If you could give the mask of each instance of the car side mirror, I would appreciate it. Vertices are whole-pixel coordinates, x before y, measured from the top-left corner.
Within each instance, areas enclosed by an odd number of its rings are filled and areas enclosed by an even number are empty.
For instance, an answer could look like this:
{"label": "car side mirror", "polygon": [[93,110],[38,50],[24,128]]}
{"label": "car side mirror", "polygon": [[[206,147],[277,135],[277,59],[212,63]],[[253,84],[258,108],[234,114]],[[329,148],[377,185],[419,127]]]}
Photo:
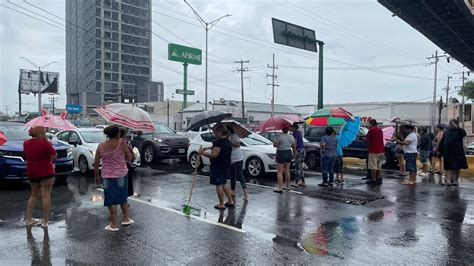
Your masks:
{"label": "car side mirror", "polygon": [[74,145],[72,146],[77,147],[78,143],[79,142],[74,142],[72,141],[67,143],[70,145]]}

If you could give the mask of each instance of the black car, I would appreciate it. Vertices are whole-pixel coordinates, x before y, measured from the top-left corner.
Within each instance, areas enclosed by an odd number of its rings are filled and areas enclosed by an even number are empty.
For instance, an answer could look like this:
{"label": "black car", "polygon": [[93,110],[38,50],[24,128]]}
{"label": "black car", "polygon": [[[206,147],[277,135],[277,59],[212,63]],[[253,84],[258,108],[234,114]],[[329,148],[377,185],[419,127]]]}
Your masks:
{"label": "black car", "polygon": [[[367,142],[365,141],[365,137],[368,131],[368,129],[364,127],[361,127],[357,138],[347,147],[343,149],[343,153],[344,157],[353,157],[361,159],[368,159]],[[385,158],[383,166],[385,168],[393,168],[397,167],[398,163],[395,154],[395,147],[394,143],[388,142],[385,145]],[[305,135],[305,138],[311,142],[318,143],[322,140],[321,139],[325,134],[325,126],[312,126],[307,128]],[[342,126],[332,126],[337,131],[335,132],[339,132]],[[319,157],[315,156],[316,162],[315,167],[319,166]],[[310,165],[307,163],[308,167]]]}
{"label": "black car", "polygon": [[187,151],[190,141],[187,137],[179,135],[174,131],[162,123],[155,123],[156,131],[152,133],[147,132],[135,131],[131,132],[129,136],[132,145],[138,149],[141,155],[141,161],[147,164],[149,164],[156,160],[169,159],[177,158],[183,161],[187,161]]}

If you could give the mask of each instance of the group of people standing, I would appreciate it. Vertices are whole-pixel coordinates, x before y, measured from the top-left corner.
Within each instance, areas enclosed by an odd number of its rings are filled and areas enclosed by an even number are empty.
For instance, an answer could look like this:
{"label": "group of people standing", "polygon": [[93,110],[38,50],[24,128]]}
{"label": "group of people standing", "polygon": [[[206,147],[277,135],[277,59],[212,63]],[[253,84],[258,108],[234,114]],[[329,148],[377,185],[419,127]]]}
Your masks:
{"label": "group of people standing", "polygon": [[[133,158],[132,148],[126,137],[126,129],[113,125],[104,129],[104,133],[107,137],[107,140],[99,145],[96,152],[94,166],[94,173],[97,184],[102,183],[104,191],[104,206],[108,207],[110,214],[110,223],[103,229],[114,232],[119,230],[117,219],[117,206],[120,206],[123,214],[122,225],[127,226],[135,223],[128,215],[128,205],[127,198],[133,194],[133,190],[131,176],[129,173],[129,165]],[[31,188],[31,195],[27,204],[25,222],[28,227],[40,222],[33,218],[32,213],[39,198],[42,200],[43,218],[41,225],[44,229],[48,227],[50,206],[50,196],[54,181],[55,172],[53,162],[58,157],[51,143],[46,136],[46,128],[39,126],[28,129],[31,139],[24,141],[24,151],[27,163],[27,174]]]}
{"label": "group of people standing", "polygon": [[446,175],[445,179],[440,182],[441,185],[452,186],[458,186],[461,169],[467,169],[468,167],[464,149],[464,143],[463,139],[467,136],[464,129],[460,128],[457,120],[452,119],[447,126],[441,124],[436,127],[435,135],[424,128],[420,128],[419,134],[414,126],[410,125],[402,125],[396,133],[393,140],[396,145],[396,154],[400,170],[398,175],[403,177],[408,175],[408,179],[402,184],[412,185],[416,184],[416,177],[418,176],[417,157],[422,165],[420,176],[428,176],[429,173],[442,175]]}
{"label": "group of people standing", "polygon": [[[246,181],[243,175],[243,155],[240,146],[241,140],[231,127],[218,123],[212,129],[216,138],[211,148],[201,148],[199,151],[199,155],[206,157],[210,159],[210,184],[215,185],[219,203],[213,207],[216,209],[223,210],[235,207],[235,196],[236,180],[240,181],[244,196],[244,201],[248,201],[249,197],[246,187]],[[230,177],[231,183],[231,189],[227,185],[227,178]],[[227,201],[225,203],[225,197],[227,197]]]}

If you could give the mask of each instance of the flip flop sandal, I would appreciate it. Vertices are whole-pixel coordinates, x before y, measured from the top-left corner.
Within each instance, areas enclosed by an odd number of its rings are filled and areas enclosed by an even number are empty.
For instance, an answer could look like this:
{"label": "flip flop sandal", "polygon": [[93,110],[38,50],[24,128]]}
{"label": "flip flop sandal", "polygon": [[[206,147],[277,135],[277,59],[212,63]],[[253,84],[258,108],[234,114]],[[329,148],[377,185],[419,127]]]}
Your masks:
{"label": "flip flop sandal", "polygon": [[296,184],[291,184],[292,187],[298,187],[298,185]]}
{"label": "flip flop sandal", "polygon": [[220,205],[215,205],[214,208],[218,210],[224,210],[227,208],[223,207],[218,206]]}
{"label": "flip flop sandal", "polygon": [[31,221],[26,223],[26,226],[31,226],[36,224],[39,223],[39,220],[34,218],[33,217]]}
{"label": "flip flop sandal", "polygon": [[43,223],[42,221],[41,226],[43,229],[48,228],[48,223]]}
{"label": "flip flop sandal", "polygon": [[129,218],[129,221],[127,222],[122,222],[121,224],[124,226],[128,226],[134,224],[134,220],[133,220]]}
{"label": "flip flop sandal", "polygon": [[104,227],[104,228],[106,231],[115,232],[119,231],[119,228],[112,228],[110,224]]}
{"label": "flip flop sandal", "polygon": [[281,190],[276,190],[276,189],[272,191],[275,193],[279,193],[280,194],[284,192]]}
{"label": "flip flop sandal", "polygon": [[283,188],[283,190],[285,190],[289,191],[291,189],[289,188]]}
{"label": "flip flop sandal", "polygon": [[306,185],[304,184],[299,184],[300,187],[306,187]]}
{"label": "flip flop sandal", "polygon": [[235,207],[235,204],[233,204],[225,203],[225,206],[231,208]]}

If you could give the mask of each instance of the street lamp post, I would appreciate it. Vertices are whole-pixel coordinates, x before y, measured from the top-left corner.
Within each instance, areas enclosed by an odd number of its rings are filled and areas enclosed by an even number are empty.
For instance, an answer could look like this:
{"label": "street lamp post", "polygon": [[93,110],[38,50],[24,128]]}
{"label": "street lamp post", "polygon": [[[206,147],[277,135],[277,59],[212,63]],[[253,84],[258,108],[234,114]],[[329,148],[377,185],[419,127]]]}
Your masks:
{"label": "street lamp post", "polygon": [[53,61],[49,63],[42,66],[39,66],[28,59],[24,57],[20,57],[20,58],[25,60],[34,66],[38,69],[38,78],[39,76],[38,85],[38,113],[41,114],[42,105],[41,94],[41,70],[52,64],[57,63],[58,63],[57,61]]}
{"label": "street lamp post", "polygon": [[205,30],[206,34],[205,53],[205,106],[205,110],[208,110],[208,31],[213,27],[222,19],[231,16],[230,14],[227,14],[220,17],[210,22],[206,22],[186,0],[183,1],[191,8],[191,9],[197,18],[198,20]]}

